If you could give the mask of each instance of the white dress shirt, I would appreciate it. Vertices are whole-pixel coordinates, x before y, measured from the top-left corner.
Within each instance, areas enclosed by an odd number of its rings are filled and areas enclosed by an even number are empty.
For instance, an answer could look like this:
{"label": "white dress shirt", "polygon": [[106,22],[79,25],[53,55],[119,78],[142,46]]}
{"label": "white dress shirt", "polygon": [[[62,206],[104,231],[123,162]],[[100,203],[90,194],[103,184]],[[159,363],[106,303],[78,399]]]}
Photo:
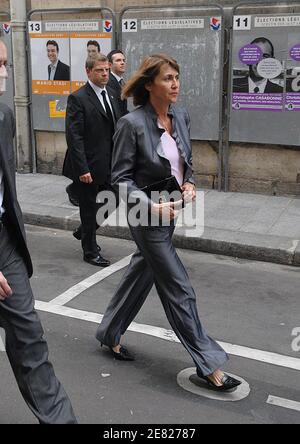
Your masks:
{"label": "white dress shirt", "polygon": [[106,89],[107,88],[101,88],[99,87],[89,80],[89,83],[92,88],[95,92],[102,106],[105,113],[106,113],[106,111],[102,95],[102,92],[105,91],[106,93],[106,98],[112,112],[113,117],[114,115],[113,109],[111,104],[109,95]]}
{"label": "white dress shirt", "polygon": [[0,219],[3,213],[4,213],[4,209],[2,205],[3,205],[4,191],[3,170],[2,172],[1,166],[0,169]]}
{"label": "white dress shirt", "polygon": [[[249,93],[264,93],[267,83],[267,79],[263,79],[262,81],[255,83],[253,81],[249,76]],[[259,88],[259,91],[256,91],[256,88]]]}
{"label": "white dress shirt", "polygon": [[53,81],[54,79],[58,63],[58,59],[57,62],[53,65],[52,63],[50,66],[50,79],[48,80]]}

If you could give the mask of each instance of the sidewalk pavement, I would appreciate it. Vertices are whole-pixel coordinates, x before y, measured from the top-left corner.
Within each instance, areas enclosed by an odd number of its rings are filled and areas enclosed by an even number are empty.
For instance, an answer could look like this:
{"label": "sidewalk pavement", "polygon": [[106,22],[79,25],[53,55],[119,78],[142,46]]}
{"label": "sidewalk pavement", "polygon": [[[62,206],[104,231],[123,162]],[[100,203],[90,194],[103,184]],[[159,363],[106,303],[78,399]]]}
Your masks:
{"label": "sidewalk pavement", "polygon": [[[204,191],[205,215],[204,234],[191,237],[181,226],[176,230],[174,241],[176,247],[241,258],[271,262],[289,265],[300,266],[300,199],[289,197],[278,197],[259,195],[235,193],[221,193],[211,190]],[[78,226],[79,220],[79,209],[70,204],[64,188],[71,182],[64,177],[51,175],[37,174],[21,175],[17,174],[17,185],[19,200],[23,211],[25,223],[59,229],[72,230]],[[110,237],[117,237],[125,239],[131,239],[125,216],[121,208],[121,226],[108,225],[99,229],[98,234]]]}

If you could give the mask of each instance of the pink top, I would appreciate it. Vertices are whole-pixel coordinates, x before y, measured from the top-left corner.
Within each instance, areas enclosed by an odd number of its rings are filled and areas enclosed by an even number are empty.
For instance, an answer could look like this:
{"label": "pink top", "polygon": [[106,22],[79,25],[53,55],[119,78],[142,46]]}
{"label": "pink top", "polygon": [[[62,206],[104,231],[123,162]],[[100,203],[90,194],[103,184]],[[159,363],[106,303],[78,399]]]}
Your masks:
{"label": "pink top", "polygon": [[[166,130],[161,137],[161,141],[164,154],[169,161],[171,166],[172,175],[176,178],[179,185],[182,186],[184,178],[184,167],[185,163],[183,158],[179,150],[176,142]],[[159,122],[159,128],[163,129]]]}

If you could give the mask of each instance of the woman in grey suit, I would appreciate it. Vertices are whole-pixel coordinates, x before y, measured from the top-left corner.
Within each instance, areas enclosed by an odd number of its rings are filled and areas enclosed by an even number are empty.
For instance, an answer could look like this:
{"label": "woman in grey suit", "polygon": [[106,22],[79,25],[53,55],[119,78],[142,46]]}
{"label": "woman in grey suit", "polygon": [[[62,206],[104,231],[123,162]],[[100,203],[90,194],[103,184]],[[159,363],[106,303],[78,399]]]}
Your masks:
{"label": "woman in grey suit", "polygon": [[[179,93],[179,66],[175,60],[163,54],[149,56],[142,64],[139,70],[129,81],[123,91],[124,98],[133,97],[136,110],[120,119],[114,139],[114,147],[112,165],[112,185],[120,190],[122,196],[129,202],[134,202],[139,199],[140,204],[144,204],[151,215],[158,216],[158,220],[169,218],[170,224],[136,224],[129,218],[130,230],[138,248],[109,306],[97,331],[96,338],[110,348],[115,358],[121,360],[133,360],[134,358],[126,348],[120,345],[121,338],[142,306],[153,285],[155,285],[170,324],[178,337],[195,362],[198,376],[204,379],[216,390],[226,391],[234,389],[240,382],[223,373],[220,368],[228,359],[227,353],[212,339],[208,336],[198,317],[195,294],[188,277],[187,273],[172,244],[172,238],[178,213],[176,208],[181,202],[154,203],[142,189],[152,184],[165,179],[173,175],[182,189],[182,198],[186,203],[194,200],[196,196],[192,166],[192,157],[189,130],[189,117],[186,111],[174,106]],[[128,215],[133,207],[129,205]]]}

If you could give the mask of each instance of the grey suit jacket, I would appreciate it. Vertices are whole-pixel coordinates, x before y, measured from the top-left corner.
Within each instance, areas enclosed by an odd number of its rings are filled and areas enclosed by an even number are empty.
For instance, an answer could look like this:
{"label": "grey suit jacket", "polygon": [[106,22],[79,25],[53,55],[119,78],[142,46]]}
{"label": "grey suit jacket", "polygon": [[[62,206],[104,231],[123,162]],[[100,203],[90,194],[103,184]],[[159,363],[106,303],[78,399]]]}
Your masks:
{"label": "grey suit jacket", "polygon": [[14,232],[15,238],[17,241],[18,249],[22,256],[26,264],[29,276],[32,276],[32,264],[26,243],[25,230],[21,210],[17,198],[15,176],[15,164],[13,146],[13,140],[15,132],[15,122],[11,109],[2,103],[0,103],[0,163],[3,171],[4,185],[4,206]]}
{"label": "grey suit jacket", "polygon": [[[112,185],[116,188],[120,188],[121,195],[124,199],[130,197],[137,198],[149,206],[151,203],[145,193],[140,191],[141,188],[171,176],[172,175],[170,162],[164,154],[161,142],[161,137],[164,131],[159,128],[157,122],[157,116],[155,111],[149,102],[148,104],[126,115],[119,120],[114,138],[114,146],[112,160]],[[184,182],[189,182],[194,183],[192,160],[192,152],[190,140],[190,120],[187,111],[178,107],[171,105],[169,111],[173,121],[173,136],[185,161],[185,165]]]}

